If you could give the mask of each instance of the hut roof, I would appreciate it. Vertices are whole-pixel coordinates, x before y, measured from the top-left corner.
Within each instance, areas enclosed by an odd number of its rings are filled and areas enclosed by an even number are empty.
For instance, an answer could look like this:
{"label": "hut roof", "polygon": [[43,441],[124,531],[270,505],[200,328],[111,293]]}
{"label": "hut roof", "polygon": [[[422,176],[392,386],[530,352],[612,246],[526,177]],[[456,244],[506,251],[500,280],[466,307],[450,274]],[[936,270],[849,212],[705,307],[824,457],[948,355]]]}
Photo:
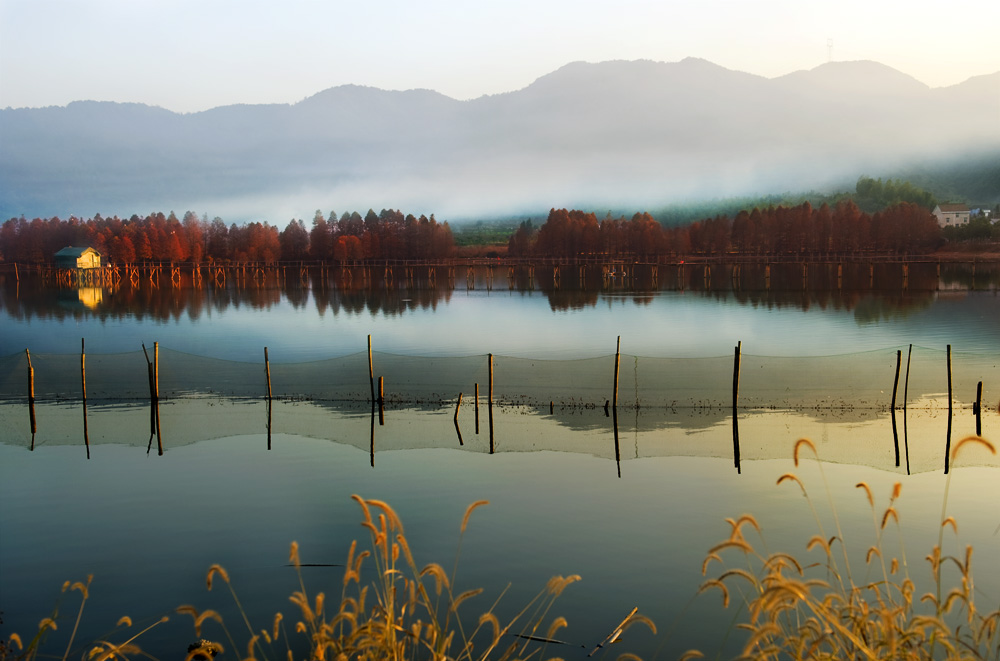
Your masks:
{"label": "hut roof", "polygon": [[93,252],[99,255],[100,253],[93,248],[88,246],[80,247],[67,246],[55,253],[55,257],[67,257],[78,258],[88,252]]}

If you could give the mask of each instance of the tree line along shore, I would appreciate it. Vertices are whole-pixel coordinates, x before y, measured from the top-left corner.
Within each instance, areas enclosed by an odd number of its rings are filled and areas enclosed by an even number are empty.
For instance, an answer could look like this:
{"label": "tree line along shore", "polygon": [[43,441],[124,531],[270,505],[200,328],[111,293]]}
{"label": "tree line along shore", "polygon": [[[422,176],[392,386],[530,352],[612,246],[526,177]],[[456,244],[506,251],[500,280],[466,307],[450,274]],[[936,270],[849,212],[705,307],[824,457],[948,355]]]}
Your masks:
{"label": "tree line along shore", "polygon": [[1000,228],[986,221],[964,227],[940,228],[934,215],[922,205],[904,201],[869,214],[848,198],[834,204],[777,206],[740,211],[733,218],[722,214],[677,227],[665,227],[646,212],[599,219],[594,212],[553,208],[540,226],[527,219],[511,230],[504,243],[502,232],[488,244],[459,245],[449,223],[392,209],[328,216],[318,210],[309,229],[302,220],[291,220],[283,230],[266,222],[231,224],[187,211],[182,218],[159,212],[142,217],[42,218],[12,218],[0,225],[0,258],[7,263],[50,264],[55,253],[66,246],[94,247],[110,265],[158,262],[202,264],[299,262],[346,263],[484,257],[583,259],[633,259],[645,261],[684,257],[726,258],[765,257],[800,259],[833,257],[912,256],[952,250],[957,255],[968,255],[970,251],[997,256]]}

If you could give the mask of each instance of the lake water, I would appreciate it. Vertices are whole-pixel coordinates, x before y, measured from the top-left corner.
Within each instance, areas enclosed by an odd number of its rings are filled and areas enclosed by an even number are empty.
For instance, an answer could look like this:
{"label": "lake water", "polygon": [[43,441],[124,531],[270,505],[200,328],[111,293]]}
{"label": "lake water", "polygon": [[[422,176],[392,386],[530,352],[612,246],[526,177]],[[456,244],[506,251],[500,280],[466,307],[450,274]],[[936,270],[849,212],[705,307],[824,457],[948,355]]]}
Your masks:
{"label": "lake water", "polygon": [[[459,590],[483,586],[487,591],[462,608],[473,619],[504,592],[499,613],[512,615],[555,574],[581,574],[551,612],[570,621],[546,654],[582,659],[635,607],[656,622],[656,636],[636,626],[597,657],[631,651],[645,658],[673,658],[693,647],[731,657],[742,639],[716,590],[696,597],[706,551],[729,534],[725,518],[751,512],[760,520],[768,550],[788,549],[801,559],[817,525],[798,487],[774,484],[785,471],[799,474],[817,505],[828,536],[832,527],[826,483],[857,574],[870,574],[863,555],[877,533],[858,481],[871,485],[881,514],[896,480],[903,483],[900,534],[914,580],[926,588],[925,556],[936,541],[948,477],[942,472],[946,443],[976,432],[971,402],[983,381],[982,435],[994,439],[1000,422],[1000,304],[994,272],[910,272],[908,283],[875,274],[882,287],[838,287],[835,276],[813,273],[803,288],[800,270],[766,284],[751,272],[661,274],[659,283],[612,281],[585,291],[565,277],[557,289],[547,274],[528,283],[476,273],[455,278],[455,288],[399,283],[351,289],[335,278],[209,287],[43,290],[3,280],[0,321],[0,634],[29,636],[58,601],[62,581],[95,576],[79,639],[99,640],[127,613],[137,629],[168,613],[172,619],[138,641],[158,658],[177,658],[194,638],[190,617],[172,613],[180,603],[219,609],[239,641],[247,640],[227,591],[204,591],[210,564],[223,564],[256,628],[269,627],[275,611],[297,615],[287,597],[299,584],[287,562],[289,542],[299,541],[304,563],[342,564],[352,539],[365,539],[352,493],[387,501],[399,511],[418,560],[452,567],[462,515],[470,502],[491,500],[472,515],[459,563]],[[951,473],[946,512],[959,520],[960,536],[947,536],[952,552],[975,546],[976,586],[992,609],[1000,592],[1000,525],[997,457],[972,447]],[[161,343],[160,442],[151,434],[142,344]],[[381,419],[368,408],[367,335],[374,339],[376,375],[385,375],[387,404]],[[342,567],[305,567],[306,588],[338,595]],[[890,411],[897,349],[902,352],[901,408],[908,346],[914,345],[905,411]],[[75,616],[75,597],[66,600],[46,651],[61,655]],[[38,433],[29,429],[24,348],[31,350],[36,379]],[[792,447],[800,436],[813,439],[825,464],[792,465]],[[618,415],[607,415],[618,335],[622,352]],[[269,347],[276,400],[270,411],[263,398],[263,346]],[[743,343],[738,419],[731,412],[735,344]],[[80,403],[79,338],[86,338],[88,405]],[[494,354],[496,405],[489,411],[486,391],[488,353]],[[945,346],[953,352],[953,415],[949,422]],[[224,632],[207,626],[203,634],[227,645]],[[868,269],[843,278],[867,282]],[[472,398],[474,383],[481,388],[478,411]],[[457,392],[466,396],[456,421]]]}

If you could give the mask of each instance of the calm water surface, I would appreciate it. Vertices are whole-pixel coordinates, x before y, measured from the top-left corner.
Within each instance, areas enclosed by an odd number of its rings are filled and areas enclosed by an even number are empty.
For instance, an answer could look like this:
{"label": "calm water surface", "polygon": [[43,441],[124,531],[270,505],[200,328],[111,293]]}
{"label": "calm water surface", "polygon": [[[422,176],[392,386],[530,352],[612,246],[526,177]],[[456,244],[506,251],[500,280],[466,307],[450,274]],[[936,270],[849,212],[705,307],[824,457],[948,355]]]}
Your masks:
{"label": "calm water surface", "polygon": [[938,350],[951,343],[956,351],[990,353],[1000,348],[1000,299],[997,284],[987,279],[974,291],[953,282],[924,278],[924,289],[874,290],[804,290],[736,291],[730,286],[716,290],[667,288],[574,290],[481,288],[374,287],[363,291],[340,291],[331,283],[285,286],[275,283],[239,288],[231,282],[226,288],[130,288],[52,291],[4,282],[0,312],[0,356],[29,348],[40,353],[75,353],[83,336],[91,353],[130,351],[157,340],[165,347],[191,354],[236,360],[255,359],[265,345],[275,362],[298,362],[364,351],[370,333],[376,350],[411,355],[453,356],[486,354],[539,358],[577,358],[614,354],[616,336],[622,336],[622,352],[643,356],[725,356],[739,340],[749,354],[785,356],[852,353],[914,344]]}
{"label": "calm water surface", "polygon": [[[743,466],[735,471],[729,412],[704,411],[647,425],[634,408],[622,419],[620,449],[602,412],[583,408],[554,416],[528,407],[497,410],[497,450],[491,454],[486,432],[473,431],[471,403],[462,409],[461,447],[448,410],[389,409],[384,428],[367,414],[284,401],[268,444],[262,405],[208,396],[194,413],[183,401],[164,407],[165,453],[147,452],[148,410],[139,405],[90,411],[90,459],[83,449],[80,405],[73,401],[41,407],[37,445],[29,451],[26,404],[19,393],[0,405],[0,633],[28,636],[57,603],[62,582],[95,574],[80,639],[100,639],[127,613],[140,628],[167,613],[172,620],[139,640],[158,658],[178,658],[194,636],[189,617],[172,613],[180,603],[221,610],[235,632],[240,622],[226,591],[205,592],[205,572],[212,563],[223,563],[256,627],[270,626],[275,610],[294,617],[287,596],[299,586],[287,562],[289,542],[298,540],[305,563],[338,564],[363,531],[351,493],[386,500],[401,514],[418,561],[452,566],[463,512],[476,499],[492,503],[474,512],[459,564],[459,588],[485,587],[487,592],[465,606],[473,619],[504,591],[500,614],[513,614],[555,574],[581,574],[552,611],[571,622],[558,636],[569,643],[547,653],[581,660],[634,606],[657,622],[658,635],[633,628],[606,659],[628,650],[646,658],[674,658],[691,647],[732,657],[741,641],[716,591],[696,597],[705,552],[729,533],[724,519],[752,511],[761,523],[769,550],[789,550],[801,558],[817,526],[800,491],[774,482],[785,471],[798,473],[819,505],[823,526],[833,529],[823,480],[829,484],[857,572],[866,575],[863,553],[873,541],[872,512],[854,484],[867,481],[882,509],[897,479],[904,485],[899,508],[904,547],[917,582],[927,579],[923,558],[936,541],[947,479],[940,469],[946,415],[938,403],[909,419],[915,475],[894,464],[888,411],[837,414],[766,412],[740,420]],[[522,291],[483,287],[431,292],[403,287],[358,293],[326,286],[45,292],[1,283],[0,353],[72,354],[85,336],[88,354],[134,351],[146,342],[201,356],[260,362],[260,347],[269,346],[272,362],[308,361],[364,351],[370,333],[379,352],[421,356],[501,355],[551,359],[609,356],[620,334],[623,352],[637,356],[729,356],[739,340],[747,353],[765,356],[821,356],[918,345],[939,350],[948,345],[995,368],[1000,351],[1000,306],[994,281],[973,289],[932,286],[857,291],[735,290],[731,287],[641,290],[555,291],[543,282]],[[961,522],[954,552],[974,544],[977,588],[994,608],[1000,594],[1000,524],[997,461],[984,455],[953,471],[947,510]],[[307,567],[306,588],[339,595],[341,567]],[[828,464],[792,466],[791,445],[803,434],[815,439]],[[64,603],[48,652],[62,654],[76,597]],[[956,440],[974,430],[971,414],[962,407],[952,431]],[[991,438],[1000,423],[992,409],[984,420],[984,435]],[[225,643],[218,628],[203,633]]]}

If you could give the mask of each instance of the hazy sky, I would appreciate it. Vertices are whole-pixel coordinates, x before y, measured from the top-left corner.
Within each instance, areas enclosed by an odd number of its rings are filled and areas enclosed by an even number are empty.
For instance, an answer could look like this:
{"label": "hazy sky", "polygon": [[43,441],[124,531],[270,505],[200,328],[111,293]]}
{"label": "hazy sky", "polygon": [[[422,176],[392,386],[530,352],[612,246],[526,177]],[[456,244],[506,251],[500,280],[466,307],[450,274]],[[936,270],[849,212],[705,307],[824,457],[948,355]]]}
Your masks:
{"label": "hazy sky", "polygon": [[390,89],[431,88],[459,100],[517,89],[569,62],[578,60],[643,59],[672,62],[695,55],[726,67],[772,77],[827,62],[831,40],[833,60],[875,59],[935,87],[955,84],[970,77],[1000,70],[1000,52],[987,30],[1000,24],[1000,3],[996,0],[953,0],[947,3],[906,0],[617,0],[147,0],[0,0],[0,107],[60,105],[82,99],[140,102],[186,113],[231,103],[295,102],[329,87],[351,83]]}

